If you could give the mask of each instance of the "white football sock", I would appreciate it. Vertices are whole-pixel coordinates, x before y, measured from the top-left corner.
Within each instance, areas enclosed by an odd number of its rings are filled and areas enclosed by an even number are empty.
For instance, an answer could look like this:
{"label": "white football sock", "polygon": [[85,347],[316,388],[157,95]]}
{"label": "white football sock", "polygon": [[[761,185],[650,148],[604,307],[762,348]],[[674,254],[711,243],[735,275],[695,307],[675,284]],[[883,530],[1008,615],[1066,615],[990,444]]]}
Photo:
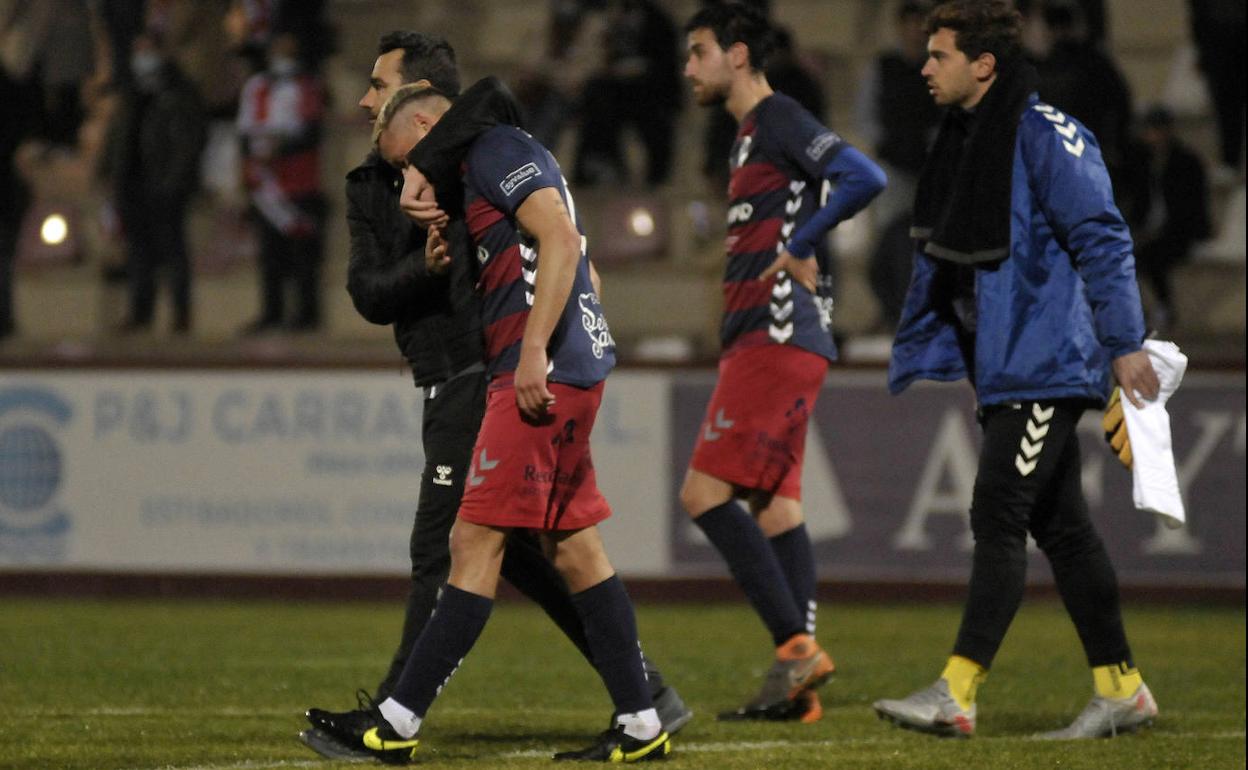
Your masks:
{"label": "white football sock", "polygon": [[650,708],[640,712],[617,715],[616,722],[624,728],[625,734],[639,740],[649,740],[658,736],[662,730],[662,725],[654,708]]}
{"label": "white football sock", "polygon": [[382,715],[398,734],[404,738],[411,738],[417,734],[423,719],[393,698],[388,698],[377,707]]}

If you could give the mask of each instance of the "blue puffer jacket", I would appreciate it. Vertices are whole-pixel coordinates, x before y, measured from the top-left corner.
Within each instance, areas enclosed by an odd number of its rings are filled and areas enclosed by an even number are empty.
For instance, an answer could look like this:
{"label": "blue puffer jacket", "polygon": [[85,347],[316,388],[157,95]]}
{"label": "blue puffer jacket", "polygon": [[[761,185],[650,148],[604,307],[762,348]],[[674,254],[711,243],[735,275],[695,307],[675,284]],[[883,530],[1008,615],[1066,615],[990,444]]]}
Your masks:
{"label": "blue puffer jacket", "polygon": [[[1110,387],[1110,360],[1141,348],[1144,326],[1129,230],[1114,202],[1111,184],[1095,137],[1077,121],[1038,100],[1033,93],[1019,123],[1013,165],[1010,236],[1012,253],[1002,261],[975,266],[978,320],[974,356],[974,386],[981,406],[1034,399],[1083,398],[1104,403]],[[936,259],[916,251],[911,282],[893,348],[889,371],[889,389],[896,394],[918,379],[953,381],[967,376],[967,366],[957,342],[956,320],[947,297],[937,296]]]}

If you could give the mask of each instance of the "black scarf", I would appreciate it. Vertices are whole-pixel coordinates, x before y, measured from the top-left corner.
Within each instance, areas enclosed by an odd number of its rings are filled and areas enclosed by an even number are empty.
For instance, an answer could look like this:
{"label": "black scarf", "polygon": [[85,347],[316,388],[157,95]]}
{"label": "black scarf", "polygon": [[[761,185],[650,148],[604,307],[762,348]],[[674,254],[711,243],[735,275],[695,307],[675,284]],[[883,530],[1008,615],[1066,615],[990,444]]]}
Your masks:
{"label": "black scarf", "polygon": [[445,113],[408,155],[408,161],[422,173],[435,188],[438,204],[453,219],[463,217],[463,192],[461,167],[475,140],[484,132],[498,125],[522,126],[519,108],[509,89],[498,78],[490,76],[480,80],[456,98],[450,109]]}
{"label": "black scarf", "polygon": [[1037,82],[1035,68],[1021,60],[1004,67],[971,116],[956,106],[947,110],[918,182],[911,237],[926,242],[922,248],[928,255],[966,265],[999,260],[1009,255],[1012,170],[1018,123]]}

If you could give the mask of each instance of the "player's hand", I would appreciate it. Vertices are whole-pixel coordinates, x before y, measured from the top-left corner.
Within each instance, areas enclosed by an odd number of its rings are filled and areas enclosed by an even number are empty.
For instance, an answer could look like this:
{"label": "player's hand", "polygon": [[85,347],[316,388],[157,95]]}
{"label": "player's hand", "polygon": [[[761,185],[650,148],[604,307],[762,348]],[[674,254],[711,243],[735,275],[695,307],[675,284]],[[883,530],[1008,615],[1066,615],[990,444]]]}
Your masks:
{"label": "player's hand", "polygon": [[1140,350],[1113,359],[1112,370],[1125,398],[1138,409],[1144,408],[1143,400],[1154,400],[1159,396],[1160,384],[1146,351]]}
{"label": "player's hand", "polygon": [[438,226],[431,226],[428,231],[425,250],[425,264],[428,273],[435,275],[445,274],[449,268],[450,258],[447,242],[443,236],[443,229]]}
{"label": "player's hand", "polygon": [[555,403],[555,397],[547,387],[547,354],[543,348],[528,348],[522,347],[520,359],[514,374],[513,382],[516,394],[517,406],[523,415],[532,420],[538,420],[544,416],[548,407]]}
{"label": "player's hand", "polygon": [[773,263],[759,276],[759,280],[766,280],[783,270],[787,271],[791,277],[813,294],[817,291],[818,271],[818,266],[814,256],[804,259],[797,259],[786,249],[781,252]]}
{"label": "player's hand", "polygon": [[399,203],[401,210],[423,228],[445,225],[449,218],[445,212],[438,207],[433,187],[419,170],[409,165],[403,169],[404,182]]}
{"label": "player's hand", "polygon": [[1121,388],[1115,387],[1102,419],[1102,428],[1104,432],[1105,439],[1123,465],[1130,469],[1133,463],[1133,456],[1120,396]]}

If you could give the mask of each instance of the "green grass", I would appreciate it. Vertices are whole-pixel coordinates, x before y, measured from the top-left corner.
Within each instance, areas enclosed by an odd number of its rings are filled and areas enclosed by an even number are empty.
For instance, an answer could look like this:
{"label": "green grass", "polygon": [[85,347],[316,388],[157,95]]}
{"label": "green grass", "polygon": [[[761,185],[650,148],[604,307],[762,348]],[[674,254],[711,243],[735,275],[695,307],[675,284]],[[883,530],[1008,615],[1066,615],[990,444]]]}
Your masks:
{"label": "green grass", "polygon": [[[1126,619],[1138,661],[1161,706],[1161,719],[1150,732],[1109,741],[1057,744],[1028,741],[1028,735],[1069,722],[1090,696],[1090,680],[1073,630],[1058,604],[1031,601],[1022,610],[980,696],[979,736],[969,741],[944,741],[894,729],[876,719],[869,705],[877,697],[902,695],[934,679],[955,633],[959,610],[952,605],[824,606],[820,638],[838,660],[839,674],[823,691],[826,718],[816,725],[715,723],[712,715],[752,694],[770,651],[760,625],[743,605],[641,606],[638,613],[645,647],[698,715],[677,738],[670,768],[1097,768],[1244,768],[1245,759],[1245,617],[1242,608],[1130,607]],[[397,637],[401,608],[389,605],[0,599],[0,768],[35,768],[344,768],[352,765],[322,761],[294,740],[309,705],[337,708],[353,705],[352,689],[375,685]],[[596,676],[538,612],[525,604],[504,603],[497,608],[483,638],[430,713],[423,732],[421,765],[432,768],[550,767],[548,752],[579,746],[604,726],[611,707]]]}

